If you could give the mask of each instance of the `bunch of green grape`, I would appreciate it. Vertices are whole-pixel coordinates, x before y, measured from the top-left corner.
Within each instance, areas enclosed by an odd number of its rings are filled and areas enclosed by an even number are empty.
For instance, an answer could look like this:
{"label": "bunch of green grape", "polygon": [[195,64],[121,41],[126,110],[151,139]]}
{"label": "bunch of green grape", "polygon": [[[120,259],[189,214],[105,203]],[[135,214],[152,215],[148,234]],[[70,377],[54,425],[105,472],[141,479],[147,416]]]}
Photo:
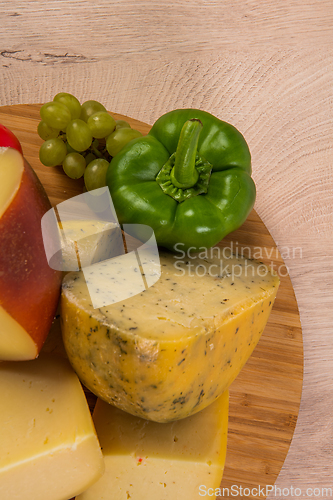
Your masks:
{"label": "bunch of green grape", "polygon": [[126,121],[116,120],[110,115],[102,104],[94,100],[88,100],[81,105],[77,98],[69,93],[61,92],[54,97],[53,101],[45,103],[40,110],[41,119],[37,130],[40,137],[45,141],[39,149],[39,159],[44,166],[53,166],[62,165],[63,169],[67,176],[73,179],[84,177],[85,187],[88,191],[106,186],[106,173],[111,160],[129,141],[142,135],[139,131],[132,129]]}

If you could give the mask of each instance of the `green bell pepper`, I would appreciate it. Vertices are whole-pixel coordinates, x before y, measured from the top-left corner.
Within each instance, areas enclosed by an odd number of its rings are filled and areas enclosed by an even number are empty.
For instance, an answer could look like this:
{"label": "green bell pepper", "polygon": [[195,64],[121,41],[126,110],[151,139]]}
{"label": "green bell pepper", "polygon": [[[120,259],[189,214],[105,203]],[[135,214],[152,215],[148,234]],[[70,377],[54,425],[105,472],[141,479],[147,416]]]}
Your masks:
{"label": "green bell pepper", "polygon": [[206,112],[194,109],[178,109],[165,114],[158,119],[146,136],[133,140],[113,158],[107,172],[107,182],[120,224],[146,224],[154,230],[157,244],[172,250],[195,251],[213,246],[228,234],[242,225],[253,207],[256,194],[255,185],[251,177],[251,156],[245,139],[236,128]]}

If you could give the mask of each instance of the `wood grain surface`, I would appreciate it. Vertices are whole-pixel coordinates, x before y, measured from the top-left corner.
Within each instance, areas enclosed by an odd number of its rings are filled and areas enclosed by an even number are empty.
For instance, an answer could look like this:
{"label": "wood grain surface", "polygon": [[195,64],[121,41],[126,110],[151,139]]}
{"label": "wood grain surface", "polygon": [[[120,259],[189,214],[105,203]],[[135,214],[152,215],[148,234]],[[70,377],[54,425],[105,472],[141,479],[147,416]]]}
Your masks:
{"label": "wood grain surface", "polygon": [[[232,486],[252,489],[258,486],[273,485],[286,457],[296,424],[301,397],[303,373],[303,348],[301,327],[296,299],[288,272],[274,241],[254,209],[240,229],[227,236],[219,246],[231,248],[234,253],[261,260],[274,269],[279,274],[281,282],[276,300],[266,328],[253,354],[240,374],[230,388],[230,402],[228,444],[226,464],[221,488],[225,488],[224,498],[232,498]],[[82,193],[83,181],[71,180],[63,172],[61,167],[43,167],[38,158],[38,149],[43,142],[37,134],[37,126],[40,120],[39,113],[40,105],[19,105],[15,106],[0,107],[0,122],[12,130],[20,140],[25,156],[39,177],[53,205]],[[64,352],[61,339],[59,324],[55,324],[44,349],[49,352]],[[112,113],[116,119],[125,119],[135,128],[145,134],[150,130],[149,125],[122,115]],[[96,398],[86,390],[91,409],[93,409]],[[241,499],[247,497],[253,499],[256,495],[239,495]]]}
{"label": "wood grain surface", "polygon": [[291,496],[292,487],[301,492],[300,498],[331,498],[333,471],[333,321],[332,296],[333,274],[333,102],[332,91],[333,69],[333,1],[326,0],[176,0],[170,4],[152,0],[116,0],[111,3],[105,0],[37,0],[32,2],[1,0],[0,8],[0,105],[47,102],[59,91],[72,92],[81,100],[98,99],[109,109],[151,124],[164,112],[181,107],[195,107],[206,110],[235,125],[245,136],[252,152],[253,175],[257,186],[256,211],[267,226],[288,268],[298,303],[302,327],[304,352],[304,373],[301,405],[293,441],[270,498],[284,499]]}

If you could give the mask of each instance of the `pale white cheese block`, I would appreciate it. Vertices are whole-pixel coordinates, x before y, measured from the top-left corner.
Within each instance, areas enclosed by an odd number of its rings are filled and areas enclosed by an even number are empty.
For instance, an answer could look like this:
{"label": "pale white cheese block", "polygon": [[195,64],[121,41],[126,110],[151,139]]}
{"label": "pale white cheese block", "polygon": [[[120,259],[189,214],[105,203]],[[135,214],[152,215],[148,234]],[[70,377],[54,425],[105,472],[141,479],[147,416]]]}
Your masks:
{"label": "pale white cheese block", "polygon": [[92,419],[82,387],[67,360],[43,354],[38,359],[30,361],[0,363],[0,392],[1,396],[0,419],[0,500],[67,500],[84,491],[100,478],[104,471],[104,462]]}

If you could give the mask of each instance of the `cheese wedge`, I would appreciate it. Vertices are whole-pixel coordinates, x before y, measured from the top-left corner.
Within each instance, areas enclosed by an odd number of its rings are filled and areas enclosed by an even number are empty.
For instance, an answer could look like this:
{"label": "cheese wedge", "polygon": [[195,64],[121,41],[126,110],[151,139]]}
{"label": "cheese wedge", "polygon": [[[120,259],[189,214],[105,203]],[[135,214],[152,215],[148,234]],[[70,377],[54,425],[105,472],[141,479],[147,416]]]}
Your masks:
{"label": "cheese wedge", "polygon": [[0,363],[0,392],[2,402],[0,412],[0,500],[67,500],[86,489],[101,476],[104,470],[104,462],[89,409],[80,382],[66,359],[41,355],[38,359],[30,361]]}
{"label": "cheese wedge", "polygon": [[121,230],[119,225],[115,223],[96,220],[66,220],[59,223],[60,233],[60,239],[62,247],[62,270],[66,270],[74,271],[125,253]]}
{"label": "cheese wedge", "polygon": [[[72,365],[83,383],[100,398],[134,415],[160,422],[166,422],[186,417],[206,407],[227,389],[238,374],[253,351],[266,325],[279,286],[279,278],[261,263],[243,258],[224,251],[222,255],[211,255],[179,261],[170,253],[160,253],[161,277],[153,286],[125,300],[98,308],[92,306],[86,281],[82,272],[70,273],[64,278],[61,302],[61,316],[64,345]],[[122,284],[127,280],[129,290],[131,286],[131,269],[124,266],[119,271],[119,278]],[[108,288],[118,290],[114,270]],[[103,275],[103,282],[108,277],[106,266]]]}
{"label": "cheese wedge", "polygon": [[103,452],[105,463],[105,475],[80,496],[76,500],[173,500],[177,499],[188,500],[200,499],[203,491],[214,491],[220,487],[226,454],[228,418],[228,390],[212,404],[200,412],[188,418],[168,423],[158,423],[134,417],[98,399],[93,417]]}

